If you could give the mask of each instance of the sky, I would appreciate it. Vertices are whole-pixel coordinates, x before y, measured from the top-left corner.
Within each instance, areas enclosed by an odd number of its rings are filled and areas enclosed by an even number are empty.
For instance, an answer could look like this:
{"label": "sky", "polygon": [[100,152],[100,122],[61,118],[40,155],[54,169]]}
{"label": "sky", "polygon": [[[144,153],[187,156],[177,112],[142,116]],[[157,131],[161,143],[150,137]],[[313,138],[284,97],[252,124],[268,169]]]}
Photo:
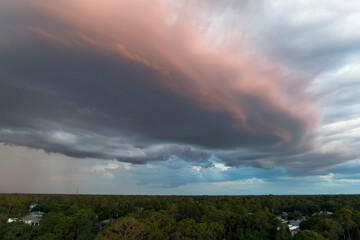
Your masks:
{"label": "sky", "polygon": [[0,192],[43,193],[76,193],[76,189],[85,194],[227,194],[232,195],[267,194],[360,194],[360,116],[360,2],[356,0],[299,1],[277,0],[240,1],[192,0],[177,1],[163,0],[56,0],[52,1],[34,0],[15,1],[1,0],[0,5]]}

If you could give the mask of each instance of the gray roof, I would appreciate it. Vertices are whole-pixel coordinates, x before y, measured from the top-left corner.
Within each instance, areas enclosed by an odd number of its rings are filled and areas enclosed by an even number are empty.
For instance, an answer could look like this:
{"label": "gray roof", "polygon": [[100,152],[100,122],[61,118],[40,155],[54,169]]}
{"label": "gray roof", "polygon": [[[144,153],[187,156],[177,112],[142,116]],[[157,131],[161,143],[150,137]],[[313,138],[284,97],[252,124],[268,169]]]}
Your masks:
{"label": "gray roof", "polygon": [[44,212],[36,211],[32,212],[28,215],[32,216],[37,217],[42,217],[44,214]]}
{"label": "gray roof", "polygon": [[38,222],[42,219],[41,218],[28,215],[29,216],[22,217],[21,220],[24,221],[29,221]]}

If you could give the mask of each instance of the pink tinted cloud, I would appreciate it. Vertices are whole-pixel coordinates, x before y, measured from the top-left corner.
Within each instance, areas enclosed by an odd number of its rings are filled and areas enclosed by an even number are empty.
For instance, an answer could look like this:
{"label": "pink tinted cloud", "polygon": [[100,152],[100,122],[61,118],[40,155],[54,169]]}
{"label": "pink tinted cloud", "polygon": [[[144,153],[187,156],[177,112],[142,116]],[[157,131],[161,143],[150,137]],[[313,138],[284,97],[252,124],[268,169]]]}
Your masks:
{"label": "pink tinted cloud", "polygon": [[[113,0],[95,1],[81,0],[75,1],[65,0],[48,2],[38,1],[33,1],[33,8],[40,13],[66,26],[62,29],[43,29],[36,26],[30,26],[33,32],[50,42],[57,44],[71,44],[85,49],[89,51],[98,51],[108,54],[116,54],[127,60],[154,70],[160,73],[164,76],[150,83],[172,93],[198,107],[210,111],[215,111],[230,115],[236,119],[233,127],[235,131],[252,133],[255,135],[268,134],[276,136],[281,140],[273,147],[295,140],[299,146],[315,130],[316,114],[312,105],[308,103],[304,89],[298,89],[298,94],[290,95],[286,93],[288,87],[294,85],[294,81],[304,81],[303,76],[294,76],[292,71],[260,55],[255,46],[235,38],[222,43],[215,51],[211,38],[205,38],[206,27],[209,23],[207,19],[203,21],[194,20],[194,13],[185,8],[176,8],[163,1],[117,1]],[[298,136],[294,136],[289,126],[283,126],[282,121],[291,121],[298,122],[304,126]],[[194,25],[203,23],[203,27]],[[204,11],[212,10],[206,7]]]}

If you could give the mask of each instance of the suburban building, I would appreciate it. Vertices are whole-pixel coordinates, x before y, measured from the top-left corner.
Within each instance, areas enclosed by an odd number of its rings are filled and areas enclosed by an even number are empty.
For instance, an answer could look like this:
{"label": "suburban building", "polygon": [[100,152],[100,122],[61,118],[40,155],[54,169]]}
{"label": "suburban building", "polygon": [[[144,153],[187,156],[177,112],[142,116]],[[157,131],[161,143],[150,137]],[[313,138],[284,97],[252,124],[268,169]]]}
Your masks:
{"label": "suburban building", "polygon": [[7,221],[7,223],[10,223],[15,222],[20,220],[17,218],[9,218]]}
{"label": "suburban building", "polygon": [[289,226],[289,230],[290,230],[292,236],[294,236],[297,232],[301,231],[300,230],[299,226]]}
{"label": "suburban building", "polygon": [[37,211],[33,211],[35,212],[31,212],[29,215],[19,218],[10,218],[6,221],[9,223],[15,222],[17,221],[21,221],[32,226],[38,226],[42,217],[44,214],[43,212]]}
{"label": "suburban building", "polygon": [[29,215],[28,216],[22,217],[21,220],[22,221],[27,224],[31,225],[32,226],[38,226],[40,222],[41,218],[42,217],[38,217]]}

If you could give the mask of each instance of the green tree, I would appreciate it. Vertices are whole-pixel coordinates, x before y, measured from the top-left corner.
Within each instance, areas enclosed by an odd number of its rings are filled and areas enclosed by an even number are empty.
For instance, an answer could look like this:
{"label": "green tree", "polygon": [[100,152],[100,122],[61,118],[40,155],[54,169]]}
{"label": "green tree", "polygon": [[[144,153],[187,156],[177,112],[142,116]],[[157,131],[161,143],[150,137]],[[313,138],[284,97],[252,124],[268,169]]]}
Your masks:
{"label": "green tree", "polygon": [[12,223],[6,224],[5,228],[0,235],[0,239],[5,240],[12,240],[17,239],[26,240],[30,240],[31,238],[30,232],[31,230],[31,226],[21,222],[16,222]]}
{"label": "green tree", "polygon": [[191,219],[184,219],[179,222],[176,229],[177,229],[178,235],[183,238],[193,238],[196,234],[196,232],[195,228],[196,224],[195,220]]}
{"label": "green tree", "polygon": [[74,224],[73,226],[73,221],[71,217],[66,216],[66,217],[61,218],[59,222],[55,225],[54,231],[55,235],[58,239],[75,239],[76,237],[76,232]]}
{"label": "green tree", "polygon": [[325,240],[325,238],[321,235],[314,231],[310,230],[303,230],[305,231],[301,231],[296,234],[295,235],[293,239],[294,240]]}
{"label": "green tree", "polygon": [[34,240],[57,240],[56,236],[54,234],[48,233],[46,233],[42,235],[35,238]]}
{"label": "green tree", "polygon": [[115,221],[107,228],[103,231],[102,231],[97,235],[96,240],[137,240],[146,239],[150,232],[148,228],[144,223],[140,222],[134,218],[130,217],[126,217],[119,220]]}
{"label": "green tree", "polygon": [[97,222],[97,218],[95,214],[92,210],[88,210],[82,209],[77,212],[72,218],[73,226],[74,226],[76,239],[83,240],[89,239],[93,239],[95,237],[97,230],[96,226],[95,228],[95,223]]}
{"label": "green tree", "polygon": [[6,223],[8,219],[8,217],[4,214],[0,214],[0,222]]}
{"label": "green tree", "polygon": [[170,218],[167,216],[165,211],[161,211],[163,212],[154,212],[149,218],[149,222],[157,227],[164,235],[168,235],[173,232],[175,224],[175,220],[172,218]]}
{"label": "green tree", "polygon": [[342,226],[347,233],[348,234],[348,238],[351,239],[350,230],[351,228],[356,227],[356,223],[353,221],[352,210],[348,208],[344,207],[346,208],[342,208],[334,213],[334,217]]}
{"label": "green tree", "polygon": [[330,218],[324,218],[315,225],[314,225],[312,229],[316,231],[326,238],[326,239],[333,240],[337,240],[343,233],[344,232],[342,226],[336,221]]}

